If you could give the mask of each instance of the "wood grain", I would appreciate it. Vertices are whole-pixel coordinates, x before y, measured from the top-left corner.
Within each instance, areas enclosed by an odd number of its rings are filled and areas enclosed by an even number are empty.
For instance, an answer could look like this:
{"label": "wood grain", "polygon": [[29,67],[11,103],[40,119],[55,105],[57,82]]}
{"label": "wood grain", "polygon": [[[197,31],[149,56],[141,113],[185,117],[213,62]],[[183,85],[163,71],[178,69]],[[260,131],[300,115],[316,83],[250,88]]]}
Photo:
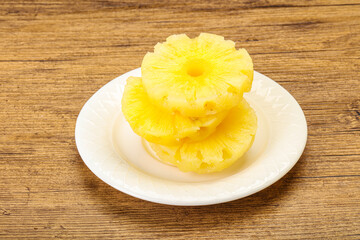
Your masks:
{"label": "wood grain", "polygon": [[[345,0],[287,1],[274,0],[242,1],[122,1],[64,1],[15,1],[5,0],[0,2],[0,227],[0,239],[46,239],[50,238],[71,239],[360,239],[360,233],[360,57],[360,1]],[[291,172],[271,187],[247,198],[223,204],[200,207],[178,207],[155,204],[128,196],[103,183],[84,165],[75,147],[74,132],[76,118],[83,104],[93,93],[110,80],[140,65],[143,56],[158,42],[175,33],[186,33],[193,38],[201,32],[217,33],[235,41],[238,47],[245,47],[253,58],[256,70],[267,75],[282,85],[298,100],[306,115],[309,131],[308,141],[304,154]]]}

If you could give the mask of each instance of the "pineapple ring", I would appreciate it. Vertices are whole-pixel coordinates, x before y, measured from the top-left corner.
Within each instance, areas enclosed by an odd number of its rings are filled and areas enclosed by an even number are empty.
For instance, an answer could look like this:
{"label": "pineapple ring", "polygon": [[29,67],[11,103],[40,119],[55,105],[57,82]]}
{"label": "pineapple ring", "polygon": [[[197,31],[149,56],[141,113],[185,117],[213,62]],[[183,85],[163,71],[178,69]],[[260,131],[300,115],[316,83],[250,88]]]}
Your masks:
{"label": "pineapple ring", "polygon": [[244,154],[252,145],[257,129],[257,118],[255,112],[244,99],[239,105],[230,111],[228,116],[223,121],[216,129],[215,132],[206,138],[200,141],[191,143],[187,142],[174,146],[169,147],[156,144],[150,144],[151,147],[162,161],[170,163],[176,166],[181,170],[186,172],[191,171],[198,173],[208,173],[220,171],[230,166]]}
{"label": "pineapple ring", "polygon": [[183,141],[197,141],[209,136],[226,116],[228,112],[223,112],[218,114],[200,118],[191,118],[185,117],[177,113],[168,113],[160,110],[150,102],[146,93],[143,87],[141,78],[137,77],[128,77],[122,100],[122,111],[126,119],[129,123],[133,131],[150,142],[166,145],[173,145]]}
{"label": "pineapple ring", "polygon": [[142,62],[141,70],[142,72],[143,84],[148,94],[151,101],[156,105],[167,111],[180,112],[183,116],[196,117],[200,117],[228,110],[232,108],[238,104],[242,96],[243,92],[250,91],[253,78],[253,64],[251,58],[245,49],[236,50],[234,42],[213,34],[201,33],[198,37],[191,39],[184,34],[169,36],[165,43],[158,43],[154,48],[154,52],[146,54]]}

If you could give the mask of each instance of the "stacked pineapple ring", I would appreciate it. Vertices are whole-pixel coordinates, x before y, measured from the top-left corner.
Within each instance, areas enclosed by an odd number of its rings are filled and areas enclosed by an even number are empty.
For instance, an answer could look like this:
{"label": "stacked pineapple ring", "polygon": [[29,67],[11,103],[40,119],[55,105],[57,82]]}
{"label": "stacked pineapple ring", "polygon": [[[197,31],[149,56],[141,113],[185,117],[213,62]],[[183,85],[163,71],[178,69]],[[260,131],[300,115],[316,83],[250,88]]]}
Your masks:
{"label": "stacked pineapple ring", "polygon": [[251,147],[257,128],[257,120],[255,112],[242,97],[244,92],[250,91],[253,77],[253,66],[251,58],[245,49],[236,50],[234,42],[217,35],[202,33],[197,38],[191,39],[184,34],[170,36],[165,43],[158,43],[155,47],[153,53],[146,53],[141,66],[142,78],[132,77],[128,78],[122,101],[122,110],[126,119],[136,134],[146,139],[161,160],[176,165],[181,171],[193,171],[199,173],[207,173],[219,171],[229,166],[242,156]]}

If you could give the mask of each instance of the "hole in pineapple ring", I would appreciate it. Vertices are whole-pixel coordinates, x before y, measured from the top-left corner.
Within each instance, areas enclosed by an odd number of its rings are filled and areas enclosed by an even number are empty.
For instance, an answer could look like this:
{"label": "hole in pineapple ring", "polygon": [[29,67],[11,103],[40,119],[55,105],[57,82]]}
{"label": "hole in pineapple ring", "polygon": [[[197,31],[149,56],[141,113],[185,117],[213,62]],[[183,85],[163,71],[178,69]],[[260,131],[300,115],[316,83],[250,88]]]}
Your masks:
{"label": "hole in pineapple ring", "polygon": [[188,61],[186,64],[186,71],[189,76],[194,77],[202,76],[205,71],[206,63],[204,60],[200,59],[195,59]]}

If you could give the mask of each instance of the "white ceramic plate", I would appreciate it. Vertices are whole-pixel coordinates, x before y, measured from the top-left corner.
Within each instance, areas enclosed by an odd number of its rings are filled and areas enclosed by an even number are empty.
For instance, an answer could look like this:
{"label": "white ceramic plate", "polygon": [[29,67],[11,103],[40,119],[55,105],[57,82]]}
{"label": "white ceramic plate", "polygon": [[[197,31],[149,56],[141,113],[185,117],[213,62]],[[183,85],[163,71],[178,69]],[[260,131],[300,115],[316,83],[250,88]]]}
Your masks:
{"label": "white ceramic plate", "polygon": [[219,173],[201,175],[193,173],[185,173],[172,166],[160,162],[148,148],[146,143],[132,131],[121,112],[121,100],[126,80],[130,76],[141,76],[140,67],[123,75],[113,80],[101,88],[84,105],[77,119],[75,133],[76,145],[83,160],[92,172],[106,183],[119,190],[135,197],[154,202],[172,205],[205,205],[225,202],[241,198],[257,192],[269,186],[285,175],[297,162],[305,147],[307,136],[307,125],[302,109],[293,97],[281,86],[269,78],[255,71],[252,90],[244,96],[255,110],[258,117],[258,129],[253,145],[243,158],[228,169]]}

